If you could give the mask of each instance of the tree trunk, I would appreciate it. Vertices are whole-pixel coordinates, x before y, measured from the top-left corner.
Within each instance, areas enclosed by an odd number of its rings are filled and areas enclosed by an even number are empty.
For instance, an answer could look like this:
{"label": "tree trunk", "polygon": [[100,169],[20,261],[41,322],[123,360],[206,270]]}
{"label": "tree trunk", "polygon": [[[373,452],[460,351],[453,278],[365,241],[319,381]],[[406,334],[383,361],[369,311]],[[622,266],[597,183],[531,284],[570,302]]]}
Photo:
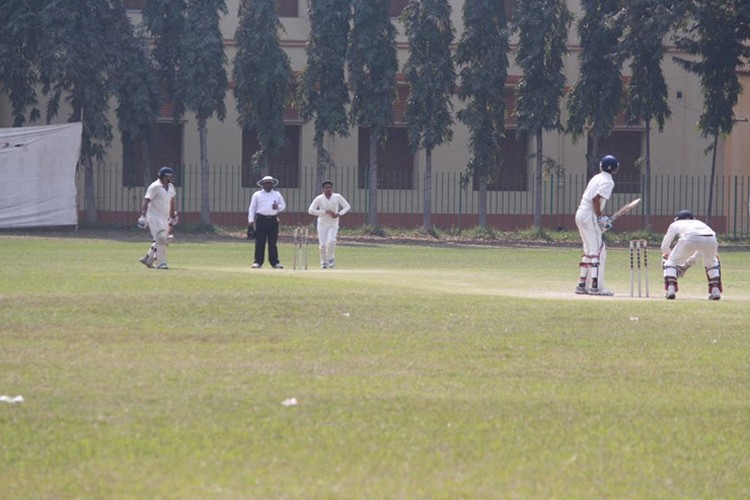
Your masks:
{"label": "tree trunk", "polygon": [[369,154],[369,174],[368,197],[369,202],[368,211],[368,225],[374,228],[378,228],[377,178],[377,148],[378,144],[376,135],[374,130],[372,128],[370,131],[369,143],[370,147]]}
{"label": "tree trunk", "polygon": [[483,229],[487,229],[487,174],[485,173],[480,174],[479,183],[478,208],[478,222],[479,226]]}
{"label": "tree trunk", "polygon": [[587,155],[587,170],[589,179],[598,173],[598,164],[600,159],[599,146],[599,136],[593,134],[592,139],[592,149],[590,155],[591,156]]}
{"label": "tree trunk", "polygon": [[710,226],[711,224],[711,220],[713,200],[715,177],[716,159],[719,135],[718,132],[715,136],[713,145],[711,169],[708,200],[706,219],[706,224]]}
{"label": "tree trunk", "polygon": [[432,209],[432,150],[428,148],[425,152],[426,154],[424,181],[424,185],[423,189],[424,193],[424,231],[429,233],[432,229],[432,223],[431,219]]}
{"label": "tree trunk", "polygon": [[83,159],[84,165],[85,204],[86,222],[92,224],[97,222],[97,214],[94,177],[93,162],[91,156],[85,155]]}
{"label": "tree trunk", "polygon": [[651,186],[651,168],[650,145],[650,134],[651,130],[650,125],[650,119],[646,124],[646,140],[645,163],[645,172],[642,177],[643,181],[643,201],[644,205],[643,226],[643,230],[650,230],[651,198],[650,194]]}
{"label": "tree trunk", "polygon": [[143,179],[144,187],[148,187],[152,181],[151,172],[150,157],[148,141],[144,140],[141,140],[141,153],[142,175]]}
{"label": "tree trunk", "polygon": [[211,218],[209,180],[209,169],[207,143],[207,131],[205,119],[199,119],[198,127],[200,143],[201,175],[201,225],[206,226],[211,226]]}
{"label": "tree trunk", "polygon": [[324,156],[323,152],[324,150],[323,141],[322,137],[319,139],[315,138],[316,158],[316,173],[315,184],[312,190],[313,191],[312,195],[317,196],[320,192],[321,185],[324,179],[324,176],[326,171],[327,165],[324,165]]}
{"label": "tree trunk", "polygon": [[540,126],[536,131],[536,156],[535,154],[536,164],[534,182],[534,220],[533,225],[539,230],[541,230],[542,204],[542,189],[543,159],[542,152],[543,146],[543,131]]}

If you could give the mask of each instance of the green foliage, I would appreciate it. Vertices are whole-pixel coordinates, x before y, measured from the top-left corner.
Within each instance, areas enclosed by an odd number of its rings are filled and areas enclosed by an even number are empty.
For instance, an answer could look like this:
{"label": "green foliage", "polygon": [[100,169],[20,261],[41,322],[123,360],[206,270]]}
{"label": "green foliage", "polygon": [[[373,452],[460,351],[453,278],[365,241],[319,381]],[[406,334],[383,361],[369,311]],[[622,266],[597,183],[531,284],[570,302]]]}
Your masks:
{"label": "green foliage", "polygon": [[521,0],[516,3],[514,22],[519,34],[518,50],[515,58],[522,71],[522,76],[517,85],[516,111],[519,131],[534,134],[539,130],[561,130],[560,115],[560,104],[565,88],[564,62],[563,58],[568,52],[566,45],[569,28],[573,18],[564,0]]}
{"label": "green foliage", "polygon": [[346,107],[350,101],[349,91],[345,82],[346,51],[341,49],[346,46],[348,41],[349,25],[351,17],[351,0],[309,0],[310,35],[305,50],[307,58],[307,64],[299,78],[300,83],[297,98],[300,116],[305,122],[315,119],[315,144],[321,144],[326,133],[338,135],[344,137],[349,136],[349,125]]}
{"label": "green foliage", "polygon": [[630,60],[631,76],[627,87],[626,110],[629,122],[633,124],[655,120],[660,131],[663,130],[664,123],[672,115],[668,103],[668,91],[661,66],[666,49],[663,41],[669,30],[674,27],[678,19],[678,11],[673,4],[655,0],[635,0],[630,2],[625,10],[625,28],[622,49]]}
{"label": "green foliage", "polygon": [[146,40],[140,40],[135,37],[132,24],[120,4],[116,2],[115,7],[117,31],[120,37],[119,45],[122,49],[122,60],[116,71],[116,77],[114,81],[114,92],[119,103],[115,110],[118,120],[118,125],[124,140],[144,140],[148,143],[152,141],[161,101],[156,68],[146,45]]}
{"label": "green foliage", "polygon": [[[616,118],[622,109],[623,86],[621,79],[621,70],[623,55],[619,49],[619,43],[622,32],[622,20],[617,16],[620,12],[620,0],[582,0],[583,16],[578,23],[578,32],[582,49],[579,55],[579,77],[572,90],[567,105],[569,114],[568,131],[572,133],[574,139],[578,139],[588,130],[593,138],[606,137],[610,134]],[[589,170],[591,171],[594,160],[598,161],[598,151],[593,150],[593,157],[589,159]]]}
{"label": "green foliage", "polygon": [[233,64],[234,92],[238,114],[238,122],[246,130],[254,130],[265,156],[282,150],[286,145],[286,138],[283,120],[283,112],[286,104],[290,98],[289,86],[293,77],[289,57],[281,47],[279,33],[283,28],[276,14],[273,0],[250,0],[241,4],[239,25],[235,35],[238,44],[237,51]]}
{"label": "green foliage", "polygon": [[22,126],[27,123],[26,112],[29,111],[29,121],[34,122],[42,115],[38,107],[36,88],[39,82],[39,74],[37,64],[42,33],[42,25],[38,16],[45,2],[41,0],[12,0],[4,2],[2,9],[3,14],[0,18],[0,74],[0,91],[8,96],[11,104],[11,111],[13,118],[13,126]]}
{"label": "green foliage", "polygon": [[499,145],[505,130],[505,85],[508,67],[509,35],[502,2],[491,0],[479,0],[464,3],[463,17],[464,29],[459,42],[456,55],[456,62],[460,69],[460,86],[458,94],[461,100],[466,103],[466,107],[458,112],[457,118],[469,127],[469,145],[471,157],[467,168],[470,172],[486,176],[494,167],[499,159]]}
{"label": "green foliage", "polygon": [[188,4],[187,14],[185,20],[185,29],[179,41],[179,70],[177,74],[177,88],[178,100],[189,110],[195,113],[200,125],[215,114],[218,119],[223,121],[226,114],[225,98],[228,85],[227,73],[224,67],[226,59],[222,34],[220,28],[220,17],[227,12],[225,0],[191,0]]}
{"label": "green foliage", "polygon": [[387,131],[393,120],[393,106],[396,96],[396,76],[398,66],[395,42],[396,30],[388,14],[388,0],[352,0],[353,12],[352,24],[347,54],[349,80],[353,94],[350,115],[353,124],[370,128],[370,132],[380,143],[387,139]]}
{"label": "green foliage", "polygon": [[690,3],[688,26],[685,35],[678,38],[677,46],[695,58],[674,57],[675,61],[688,71],[700,77],[704,98],[704,106],[698,122],[698,127],[704,137],[710,137],[728,134],[732,131],[734,124],[734,109],[742,89],[737,70],[745,65],[746,60],[750,55],[750,24],[746,15],[748,9],[745,0],[731,0],[723,2],[701,0]]}
{"label": "green foliage", "polygon": [[179,41],[184,33],[187,8],[187,0],[147,0],[143,10],[144,24],[154,37],[154,42],[153,56],[156,61],[159,77],[165,84],[167,94],[174,107],[175,118],[179,117],[184,109],[177,91],[176,79],[181,57],[181,47]]}
{"label": "green foliage", "polygon": [[451,7],[447,0],[411,0],[402,13],[401,17],[409,43],[409,55],[404,70],[406,80],[411,85],[405,112],[410,147],[414,153],[421,148],[431,151],[436,147],[452,139],[452,105],[450,100],[455,88],[456,74],[450,47],[454,38],[454,30],[450,19]]}

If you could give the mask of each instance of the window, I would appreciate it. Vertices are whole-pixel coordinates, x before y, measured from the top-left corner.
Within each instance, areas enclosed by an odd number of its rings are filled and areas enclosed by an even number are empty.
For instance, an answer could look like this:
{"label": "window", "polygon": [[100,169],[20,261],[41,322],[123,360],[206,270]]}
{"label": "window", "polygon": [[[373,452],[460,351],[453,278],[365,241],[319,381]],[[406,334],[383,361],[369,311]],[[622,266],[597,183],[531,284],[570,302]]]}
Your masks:
{"label": "window", "polygon": [[171,166],[177,174],[176,184],[181,185],[183,125],[172,123],[157,123],[153,142],[144,155],[143,141],[135,141],[127,138],[123,138],[123,185],[128,187],[143,186],[150,184],[156,177],[161,166]]}
{"label": "window", "polygon": [[[297,125],[286,125],[285,129],[287,142],[287,147],[268,157],[268,165],[269,173],[279,180],[280,187],[287,188],[298,188],[300,172],[299,164],[300,152],[300,135],[301,127]],[[260,148],[255,130],[243,130],[242,135],[242,187],[256,187],[257,181],[260,177],[260,172],[253,170],[253,157]]]}
{"label": "window", "polygon": [[[641,193],[641,171],[637,163],[642,154],[643,132],[638,130],[614,130],[609,137],[599,139],[599,156],[612,155],[618,159],[620,167],[615,178],[615,193]],[[592,141],[590,136],[588,142],[588,153],[592,152]]]}
{"label": "window", "polygon": [[[493,191],[528,191],[528,170],[527,166],[528,148],[528,140],[523,136],[517,137],[515,130],[508,129],[501,143],[500,154],[500,159],[494,170],[490,174],[488,181],[488,190]],[[475,176],[473,179],[473,190],[479,190],[479,178]]]}
{"label": "window", "polygon": [[389,5],[389,16],[393,18],[399,17],[406,6],[410,0],[390,0]]}
{"label": "window", "polygon": [[142,10],[144,9],[146,0],[123,0],[123,5],[126,9],[133,10]]}
{"label": "window", "polygon": [[[385,143],[378,146],[377,158],[378,166],[378,188],[389,189],[413,189],[414,159],[408,145],[407,129],[403,127],[391,127],[388,131],[388,137]],[[358,134],[358,155],[359,171],[358,182],[359,188],[366,188],[369,180],[368,174],[370,145],[370,129],[360,127]]]}
{"label": "window", "polygon": [[299,17],[298,0],[275,0],[276,12],[279,17]]}

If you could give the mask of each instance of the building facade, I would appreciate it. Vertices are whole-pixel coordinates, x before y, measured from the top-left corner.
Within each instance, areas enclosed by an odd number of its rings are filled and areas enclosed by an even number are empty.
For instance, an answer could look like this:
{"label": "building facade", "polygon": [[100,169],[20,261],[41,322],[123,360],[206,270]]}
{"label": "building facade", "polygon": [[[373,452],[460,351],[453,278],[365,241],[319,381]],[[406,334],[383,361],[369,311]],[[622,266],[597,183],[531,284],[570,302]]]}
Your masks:
{"label": "building facade", "polygon": [[[696,127],[703,103],[699,79],[679,67],[671,58],[678,53],[671,46],[663,62],[672,116],[662,131],[651,131],[651,175],[704,176],[710,174],[711,156],[705,152],[712,140],[701,137]],[[150,153],[150,167],[142,165],[137,145],[122,144],[117,136],[109,149],[104,163],[117,170],[113,176],[120,185],[113,187],[111,177],[96,195],[103,214],[110,210],[108,196],[130,199],[159,166],[168,164],[187,169],[200,163],[199,139],[195,119],[188,112],[180,122],[173,122],[170,106],[163,106],[157,129],[157,139]],[[213,119],[208,122],[208,159],[212,166],[233,166],[232,179],[220,180],[241,190],[228,201],[221,185],[211,187],[212,199],[220,202],[216,213],[226,213],[228,223],[245,209],[258,175],[251,167],[251,158],[258,148],[254,135],[238,126],[234,96],[227,92],[227,117],[223,122]],[[395,117],[388,139],[379,152],[379,188],[384,197],[378,208],[385,214],[393,214],[384,224],[412,225],[398,223],[403,211],[389,200],[400,198],[404,191],[421,191],[425,160],[423,151],[413,154],[408,149],[403,111],[409,90],[403,78],[399,78]],[[271,158],[270,173],[281,180],[281,186],[299,206],[290,207],[291,212],[305,212],[307,198],[317,190],[308,177],[316,162],[313,123],[303,123],[291,101],[284,115],[288,142],[287,148]],[[516,136],[511,97],[508,101],[507,135],[503,150],[503,165],[491,179],[489,194],[503,200],[509,197],[520,207],[532,207],[534,159],[529,156],[534,150],[533,140]],[[354,212],[364,212],[366,200],[360,191],[365,190],[368,149],[367,131],[353,127],[348,138],[326,138],[325,146],[338,170],[329,175],[341,175],[340,190],[355,200]],[[621,162],[618,191],[629,199],[641,194],[642,173],[639,166],[645,151],[646,131],[644,126],[629,126],[622,120],[600,147],[602,154],[614,154]],[[284,27],[282,46],[289,56],[294,72],[299,73],[306,65],[305,46],[310,27],[307,15],[307,0],[277,0],[277,12]],[[750,172],[750,123],[738,122],[734,134],[719,143],[716,174],[720,176],[748,176]],[[551,132],[544,135],[544,155],[554,161],[566,175],[585,176],[588,141],[585,137],[574,142],[569,135]],[[453,140],[433,151],[433,174],[437,179],[464,172],[470,157],[467,128],[456,120]],[[579,47],[574,23],[581,17],[580,3],[575,0],[569,0],[569,7],[576,17],[571,29],[564,71],[570,87],[577,81]],[[228,0],[229,13],[221,19],[230,76],[237,45],[234,35],[238,25],[239,0]],[[528,210],[500,208],[489,219],[490,225],[512,227],[529,226]],[[398,17],[407,0],[391,0],[391,16],[398,30],[397,45],[399,64],[403,67],[408,55],[408,44]],[[198,189],[188,189],[182,201],[184,213],[199,212]],[[462,28],[463,0],[452,0],[452,19],[458,41]],[[546,225],[570,226],[577,201],[575,194],[569,194],[562,211],[572,215],[562,225],[558,218]],[[140,23],[143,0],[123,0],[134,23]],[[508,96],[522,74],[511,54],[508,83]],[[744,93],[736,111],[738,119],[750,116],[750,98]],[[0,97],[0,126],[11,126],[7,99]],[[475,200],[464,207],[467,217],[476,212]],[[750,72],[742,75],[746,89],[750,83]],[[512,0],[504,0],[507,12],[512,11]],[[460,110],[463,104],[455,98],[453,110]],[[671,215],[672,207],[665,207],[661,216]],[[469,182],[468,191],[477,190],[476,182]],[[413,212],[420,213],[419,194],[417,200]],[[523,215],[511,221],[507,214]],[[186,170],[183,183],[192,177]],[[716,204],[731,203],[727,200],[715,200]],[[628,69],[625,65],[623,75],[627,79]],[[700,214],[701,207],[690,207]],[[567,117],[563,105],[563,124]]]}

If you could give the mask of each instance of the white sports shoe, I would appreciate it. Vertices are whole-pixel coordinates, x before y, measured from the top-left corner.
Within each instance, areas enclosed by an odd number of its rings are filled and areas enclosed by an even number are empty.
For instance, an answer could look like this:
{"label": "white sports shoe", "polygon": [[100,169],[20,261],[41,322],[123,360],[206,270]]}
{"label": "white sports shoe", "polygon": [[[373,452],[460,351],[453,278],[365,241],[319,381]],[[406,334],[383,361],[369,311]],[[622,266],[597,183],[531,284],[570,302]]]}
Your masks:
{"label": "white sports shoe", "polygon": [[169,268],[167,264],[166,263],[162,263],[157,266],[157,269],[162,270],[168,270]]}
{"label": "white sports shoe", "polygon": [[251,267],[251,268],[256,269],[260,268],[261,267],[260,264],[256,263],[253,263]]}
{"label": "white sports shoe", "polygon": [[674,300],[676,297],[676,291],[674,286],[670,285],[667,290],[666,293],[666,299],[670,300]]}
{"label": "white sports shoe", "polygon": [[587,294],[587,289],[586,291],[585,286],[583,283],[579,283],[576,287],[574,291],[577,294]]}
{"label": "white sports shoe", "polygon": [[713,287],[709,296],[709,300],[720,300],[721,296],[720,291],[718,287]]}
{"label": "white sports shoe", "polygon": [[328,268],[334,268],[335,266],[335,258],[330,258],[328,262]]}
{"label": "white sports shoe", "polygon": [[326,269],[328,268],[328,264],[326,263],[322,263],[320,266],[321,269]]}
{"label": "white sports shoe", "polygon": [[601,288],[591,288],[588,293],[589,295],[602,296],[613,296],[614,294],[615,293],[607,289]]}

